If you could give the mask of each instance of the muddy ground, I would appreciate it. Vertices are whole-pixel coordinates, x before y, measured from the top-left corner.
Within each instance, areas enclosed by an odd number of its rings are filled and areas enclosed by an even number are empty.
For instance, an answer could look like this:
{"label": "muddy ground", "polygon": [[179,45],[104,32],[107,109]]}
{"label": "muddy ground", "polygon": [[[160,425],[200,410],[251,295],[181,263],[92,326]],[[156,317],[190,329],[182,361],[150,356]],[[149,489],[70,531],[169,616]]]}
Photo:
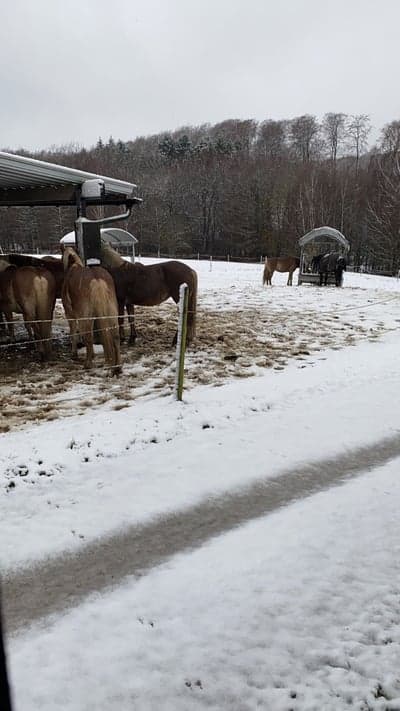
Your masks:
{"label": "muddy ground", "polygon": [[[104,406],[117,410],[128,406],[138,397],[168,395],[173,391],[175,372],[175,348],[171,345],[177,322],[177,312],[174,304],[168,302],[158,307],[136,308],[136,325],[139,336],[135,346],[122,345],[123,373],[119,378],[110,378],[103,364],[103,356],[98,352],[93,370],[87,371],[83,368],[83,350],[78,363],[71,360],[67,326],[63,318],[62,306],[58,306],[53,330],[54,342],[54,354],[50,363],[40,363],[32,345],[26,342],[27,338],[22,322],[17,327],[17,345],[6,345],[4,338],[0,343],[0,432],[5,432],[27,424],[51,420],[73,414],[82,414],[89,409]],[[272,310],[265,306],[217,311],[206,307],[200,300],[197,321],[197,333],[195,344],[187,351],[185,387],[190,388],[197,384],[221,385],[227,378],[253,376],[268,368],[283,369],[289,361],[295,359],[300,367],[305,367],[301,362],[328,348],[340,348],[354,344],[361,339],[376,339],[385,329],[383,322],[363,324],[363,315],[354,320],[344,313],[322,314],[314,310],[300,312],[277,307]]]}

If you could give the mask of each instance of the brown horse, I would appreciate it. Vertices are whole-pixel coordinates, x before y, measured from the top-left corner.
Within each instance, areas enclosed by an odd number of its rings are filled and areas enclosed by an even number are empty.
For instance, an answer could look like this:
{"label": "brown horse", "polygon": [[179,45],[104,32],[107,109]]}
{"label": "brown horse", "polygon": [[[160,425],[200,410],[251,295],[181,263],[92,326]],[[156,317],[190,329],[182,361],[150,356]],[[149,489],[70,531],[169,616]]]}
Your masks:
{"label": "brown horse", "polygon": [[[123,338],[123,320],[124,310],[126,306],[130,328],[130,343],[134,342],[137,335],[134,323],[134,305],[149,306],[157,305],[171,297],[177,304],[179,301],[179,291],[180,285],[186,283],[189,289],[187,331],[187,338],[188,342],[193,340],[195,333],[197,290],[197,273],[184,263],[177,261],[169,261],[147,266],[137,263],[133,264],[126,261],[114,250],[108,245],[103,244],[101,251],[102,262],[107,268],[114,280],[116,291],[119,311],[120,337]],[[172,343],[176,343],[177,334],[176,332]]]}
{"label": "brown horse", "polygon": [[85,367],[90,369],[93,359],[93,336],[94,320],[98,319],[100,336],[103,346],[106,363],[110,366],[112,375],[118,375],[121,371],[120,346],[118,327],[118,307],[113,279],[107,271],[101,267],[85,267],[76,252],[70,247],[66,247],[63,254],[63,261],[65,276],[62,291],[62,299],[66,316],[69,322],[72,345],[73,358],[77,358],[78,335],[86,345],[86,356]]}
{"label": "brown horse", "polygon": [[61,298],[61,293],[64,276],[64,271],[62,262],[60,258],[50,256],[38,257],[17,253],[10,253],[1,255],[0,259],[7,262],[12,265],[20,267],[23,266],[32,266],[38,268],[45,268],[53,274],[56,282],[56,298]]}
{"label": "brown horse", "polygon": [[272,285],[272,277],[275,271],[283,273],[289,271],[287,285],[292,285],[293,272],[300,266],[300,258],[288,256],[290,257],[265,258],[265,262],[263,276],[263,284],[268,284]]}
{"label": "brown horse", "polygon": [[13,312],[22,313],[29,336],[35,340],[40,357],[44,360],[51,355],[51,328],[56,296],[56,286],[54,277],[50,272],[42,268],[9,266],[8,268],[0,272],[0,312],[3,312],[8,323],[8,332],[11,340],[15,340],[13,317]]}

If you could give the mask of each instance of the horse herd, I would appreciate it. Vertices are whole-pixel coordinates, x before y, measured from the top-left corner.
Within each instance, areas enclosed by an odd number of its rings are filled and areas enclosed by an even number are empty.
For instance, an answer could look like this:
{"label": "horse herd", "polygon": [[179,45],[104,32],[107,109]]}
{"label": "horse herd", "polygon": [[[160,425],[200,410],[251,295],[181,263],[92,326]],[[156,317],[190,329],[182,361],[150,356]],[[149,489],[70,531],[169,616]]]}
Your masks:
{"label": "horse herd", "polygon": [[112,374],[119,374],[121,370],[120,343],[124,337],[123,316],[126,307],[130,328],[130,343],[135,341],[134,305],[157,305],[171,297],[178,304],[180,284],[187,283],[189,296],[188,305],[187,338],[190,343],[195,333],[197,289],[197,273],[182,262],[171,261],[149,266],[128,263],[108,245],[102,245],[101,256],[102,266],[84,266],[78,255],[72,247],[65,247],[61,260],[55,257],[32,257],[18,254],[0,255],[0,329],[7,331],[11,340],[15,340],[13,318],[13,312],[22,313],[28,334],[35,342],[41,359],[47,360],[51,353],[51,328],[56,299],[61,298],[69,324],[72,347],[72,355],[76,360],[78,343],[82,342],[86,347],[85,367],[90,369],[93,359],[94,331],[98,331],[104,350],[105,360]]}
{"label": "horse herd", "polygon": [[[121,370],[120,344],[124,337],[124,312],[126,308],[130,332],[129,342],[133,344],[137,336],[134,320],[134,305],[150,306],[159,304],[171,297],[178,304],[180,284],[187,283],[189,293],[187,331],[188,342],[193,340],[195,333],[197,290],[197,273],[184,263],[172,260],[149,266],[128,262],[106,243],[101,246],[101,266],[84,266],[76,251],[71,247],[64,248],[62,258],[52,257],[35,257],[18,254],[0,255],[0,332],[7,330],[10,340],[15,341],[13,313],[22,313],[28,334],[35,343],[41,359],[46,360],[51,356],[51,330],[56,299],[61,298],[69,325],[72,347],[72,358],[77,359],[79,341],[86,346],[85,368],[91,368],[94,352],[94,333],[98,332],[103,347],[105,360],[112,374],[119,374]],[[343,272],[346,268],[346,258],[335,252],[315,256],[311,263],[311,270],[320,275],[320,285],[327,284],[328,274],[334,273],[336,287],[341,285]],[[265,258],[263,283],[270,284],[275,271],[288,273],[287,285],[292,285],[293,272],[300,267],[300,260],[296,257]],[[178,336],[175,332],[173,344]]]}
{"label": "horse herd", "polygon": [[[316,255],[311,259],[311,273],[319,274],[319,282],[320,286],[327,285],[329,273],[334,275],[336,288],[342,285],[343,273],[346,269],[347,263],[345,258],[339,252],[330,252]],[[272,258],[266,257],[265,262],[263,276],[263,284],[272,284],[272,277],[275,271],[282,272],[288,272],[288,278],[287,285],[292,285],[293,272],[300,267],[300,259],[296,257],[284,257]]]}

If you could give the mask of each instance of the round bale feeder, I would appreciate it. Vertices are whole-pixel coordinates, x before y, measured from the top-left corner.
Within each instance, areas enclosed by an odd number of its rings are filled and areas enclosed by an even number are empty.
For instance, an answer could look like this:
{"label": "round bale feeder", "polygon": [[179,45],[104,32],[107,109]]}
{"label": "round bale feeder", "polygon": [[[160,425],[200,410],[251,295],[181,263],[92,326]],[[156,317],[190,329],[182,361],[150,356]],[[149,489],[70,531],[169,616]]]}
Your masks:
{"label": "round bale feeder", "polygon": [[[342,256],[346,256],[350,249],[350,244],[343,234],[339,230],[326,226],[318,228],[315,228],[300,238],[299,243],[301,252],[300,257],[300,264],[298,280],[298,285],[303,283],[316,284],[318,285],[320,280],[319,273],[312,270],[312,261],[314,257],[332,252],[336,252]],[[328,275],[328,284],[335,284],[335,276],[333,273]]]}

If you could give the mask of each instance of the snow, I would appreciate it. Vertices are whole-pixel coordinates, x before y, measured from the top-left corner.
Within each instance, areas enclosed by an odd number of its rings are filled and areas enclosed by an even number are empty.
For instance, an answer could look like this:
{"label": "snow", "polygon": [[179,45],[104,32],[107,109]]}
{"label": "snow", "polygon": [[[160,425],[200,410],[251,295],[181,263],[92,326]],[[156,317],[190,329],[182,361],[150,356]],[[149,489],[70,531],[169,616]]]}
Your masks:
{"label": "snow", "polygon": [[[294,479],[299,493],[292,495],[288,484],[287,503],[253,520],[249,511],[241,524],[222,530],[217,537],[201,536],[194,550],[185,550],[150,568],[139,577],[122,578],[75,606],[15,631],[8,639],[10,668],[17,710],[162,709],[207,709],[336,710],[352,706],[359,710],[400,708],[399,651],[400,638],[399,591],[399,419],[399,280],[346,273],[345,288],[284,287],[286,275],[274,275],[272,290],[260,288],[261,266],[220,263],[197,263],[203,309],[259,308],[263,300],[267,311],[307,312],[317,337],[322,316],[339,317],[337,345],[292,358],[279,369],[253,368],[254,377],[225,379],[217,385],[196,385],[185,391],[183,404],[169,397],[140,398],[119,412],[105,405],[87,413],[4,433],[0,440],[1,567],[8,578],[46,559],[84,550],[92,542],[175,512],[177,516],[198,503],[232,498],[246,487]],[[311,496],[295,476],[311,462],[316,488]],[[332,487],[322,477],[328,459],[335,458],[340,471],[332,471]],[[353,470],[343,465],[343,454],[362,462]],[[342,326],[353,333],[348,346],[341,338]],[[364,467],[359,453],[364,446],[371,459]],[[392,443],[385,454],[379,454],[381,441]],[[187,356],[188,379],[195,356]]]}

